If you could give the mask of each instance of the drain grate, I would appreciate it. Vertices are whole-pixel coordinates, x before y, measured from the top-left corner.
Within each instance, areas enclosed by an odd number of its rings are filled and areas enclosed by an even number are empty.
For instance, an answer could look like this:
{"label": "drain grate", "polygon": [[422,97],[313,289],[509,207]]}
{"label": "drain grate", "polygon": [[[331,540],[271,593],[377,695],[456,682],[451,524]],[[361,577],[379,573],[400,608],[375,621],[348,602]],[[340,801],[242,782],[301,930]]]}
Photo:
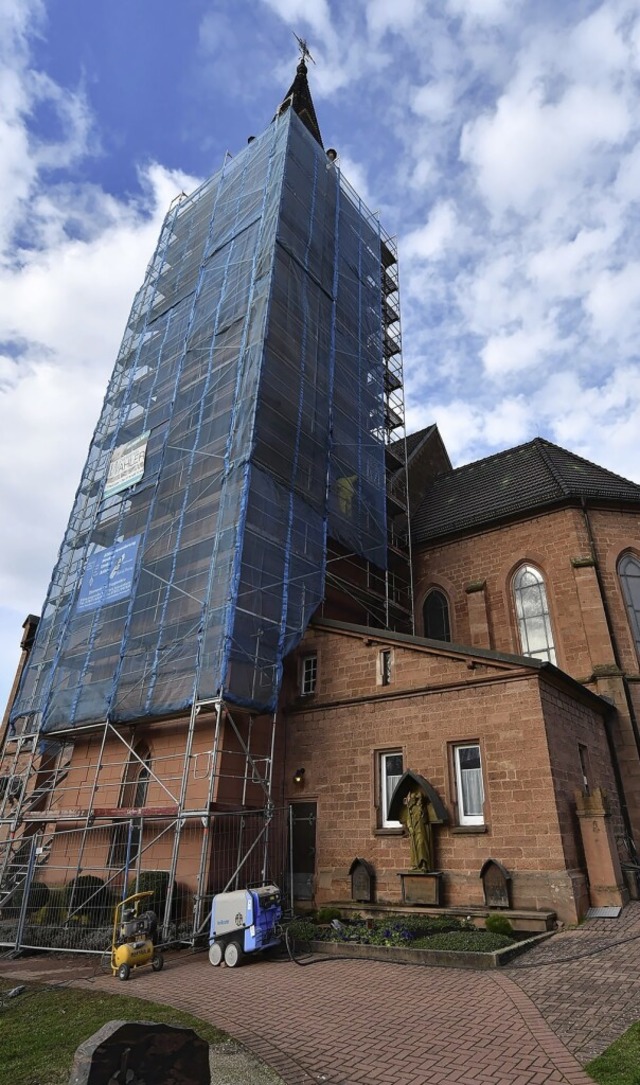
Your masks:
{"label": "drain grate", "polygon": [[601,919],[618,918],[622,910],[622,908],[618,906],[613,907],[591,907],[586,914],[586,919]]}

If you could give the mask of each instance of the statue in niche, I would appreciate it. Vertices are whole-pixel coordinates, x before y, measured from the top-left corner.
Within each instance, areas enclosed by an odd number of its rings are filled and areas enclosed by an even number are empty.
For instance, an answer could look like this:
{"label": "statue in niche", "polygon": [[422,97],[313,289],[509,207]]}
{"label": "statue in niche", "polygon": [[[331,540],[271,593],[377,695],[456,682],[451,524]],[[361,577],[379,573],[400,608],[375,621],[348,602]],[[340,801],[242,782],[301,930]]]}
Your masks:
{"label": "statue in niche", "polygon": [[410,870],[427,872],[434,871],[433,824],[437,820],[427,797],[419,788],[414,788],[405,795],[399,814],[401,821],[409,835],[411,854],[411,863]]}

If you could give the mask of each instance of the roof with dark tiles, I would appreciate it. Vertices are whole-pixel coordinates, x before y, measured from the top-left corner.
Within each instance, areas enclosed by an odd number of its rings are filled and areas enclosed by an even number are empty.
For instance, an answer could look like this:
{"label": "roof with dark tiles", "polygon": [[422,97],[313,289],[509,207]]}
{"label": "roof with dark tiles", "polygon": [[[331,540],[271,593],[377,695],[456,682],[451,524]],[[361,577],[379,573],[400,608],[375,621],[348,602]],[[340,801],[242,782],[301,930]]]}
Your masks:
{"label": "roof with dark tiles", "polygon": [[[413,454],[426,438],[436,430],[436,425],[432,424],[412,434],[407,434],[406,439],[406,446],[407,460],[409,460]],[[401,453],[404,438],[391,442],[391,448]]]}
{"label": "roof with dark tiles", "polygon": [[640,486],[542,438],[538,437],[529,442],[459,468],[437,478],[429,489],[423,501],[412,517],[412,534],[415,543],[425,542],[538,509],[584,499],[608,503],[640,505]]}

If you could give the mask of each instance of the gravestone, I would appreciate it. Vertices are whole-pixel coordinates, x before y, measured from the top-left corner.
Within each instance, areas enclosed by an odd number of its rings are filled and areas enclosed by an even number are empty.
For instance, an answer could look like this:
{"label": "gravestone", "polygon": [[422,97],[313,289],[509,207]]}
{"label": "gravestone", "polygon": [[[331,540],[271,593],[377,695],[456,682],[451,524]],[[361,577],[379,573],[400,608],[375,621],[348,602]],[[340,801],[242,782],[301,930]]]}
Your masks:
{"label": "gravestone", "polygon": [[352,900],[364,903],[370,903],[374,901],[374,894],[375,872],[373,866],[365,860],[357,857],[352,863],[349,872],[351,876]]}
{"label": "gravestone", "polygon": [[511,907],[511,876],[505,867],[497,860],[490,858],[483,864],[480,874],[482,880],[485,904],[489,908],[507,909]]}
{"label": "gravestone", "polygon": [[111,1021],[77,1048],[68,1085],[210,1085],[209,1045],[191,1029],[150,1022]]}

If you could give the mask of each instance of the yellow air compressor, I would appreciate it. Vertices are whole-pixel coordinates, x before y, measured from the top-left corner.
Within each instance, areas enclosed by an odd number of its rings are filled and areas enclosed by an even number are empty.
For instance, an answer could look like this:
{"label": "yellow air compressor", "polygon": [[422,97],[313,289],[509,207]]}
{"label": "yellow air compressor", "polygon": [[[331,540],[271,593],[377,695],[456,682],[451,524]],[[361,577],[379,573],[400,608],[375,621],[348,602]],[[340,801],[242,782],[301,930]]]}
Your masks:
{"label": "yellow air compressor", "polygon": [[160,971],[165,963],[162,953],[154,944],[153,937],[157,929],[158,923],[156,914],[152,911],[142,911],[141,906],[143,901],[153,895],[153,891],[145,891],[128,897],[117,905],[115,909],[110,964],[112,974],[124,981],[129,979],[131,970],[150,963],[154,971]]}

